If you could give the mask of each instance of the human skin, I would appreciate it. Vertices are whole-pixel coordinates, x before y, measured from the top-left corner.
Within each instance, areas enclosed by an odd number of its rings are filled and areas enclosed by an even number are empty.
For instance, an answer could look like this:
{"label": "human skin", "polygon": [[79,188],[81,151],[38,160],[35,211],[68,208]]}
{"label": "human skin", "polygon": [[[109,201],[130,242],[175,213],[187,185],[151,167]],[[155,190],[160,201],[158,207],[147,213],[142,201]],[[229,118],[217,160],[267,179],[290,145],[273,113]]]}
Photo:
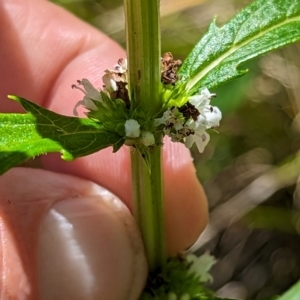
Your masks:
{"label": "human skin", "polygon": [[[24,97],[58,113],[71,116],[76,102],[83,98],[81,92],[70,88],[78,79],[87,78],[97,87],[102,87],[103,70],[113,67],[118,59],[125,56],[124,50],[103,34],[52,3],[42,0],[1,0],[0,5],[0,79],[0,112],[25,112],[18,104],[7,99],[5,95],[12,94]],[[2,279],[0,289],[3,293],[8,287],[16,291],[36,291],[24,293],[24,298],[15,295],[2,299],[43,299],[37,296],[39,272],[37,265],[40,258],[35,260],[41,246],[38,242],[32,245],[31,240],[18,234],[19,223],[22,223],[22,228],[31,228],[31,238],[38,241],[44,230],[39,231],[43,220],[49,215],[52,207],[56,207],[58,202],[74,197],[74,190],[70,190],[70,186],[81,186],[83,191],[89,191],[90,181],[95,182],[115,194],[131,209],[131,183],[129,153],[129,147],[124,147],[114,155],[110,148],[70,163],[62,161],[57,153],[41,157],[42,168],[53,171],[46,174],[47,180],[39,180],[39,189],[36,188],[36,173],[30,169],[13,173],[9,176],[0,178],[0,186],[2,180],[2,191],[0,187],[0,232],[1,238],[0,254],[5,264],[0,264]],[[195,171],[189,151],[180,144],[166,141],[163,151],[164,159],[163,164],[166,213],[167,246],[169,254],[174,254],[187,248],[195,241],[207,223],[207,203],[203,190],[196,177]],[[26,214],[29,218],[13,218],[12,209],[7,210],[7,194],[14,198],[15,205],[31,204],[26,206]],[[89,203],[90,192],[83,192],[77,201],[65,201],[64,211],[81,211],[80,201]],[[20,262],[26,260],[30,262],[21,271],[26,279],[22,286],[15,280],[5,275],[20,266]],[[55,191],[51,191],[51,184],[58,181],[63,182],[60,186],[64,197],[55,197]],[[99,257],[109,257],[114,244],[110,247],[99,249]],[[118,285],[111,273],[103,270],[107,281]],[[62,177],[57,173],[73,175],[88,180],[78,184],[76,177]],[[115,242],[117,248],[122,249],[122,238]],[[21,193],[17,193],[15,189],[28,191],[25,196]],[[100,209],[94,213],[100,217],[103,213]],[[112,222],[109,228],[120,228]],[[90,235],[95,234],[95,240],[100,232],[96,231]],[[9,255],[14,252],[14,259]],[[46,206],[38,205],[47,202]],[[32,203],[29,199],[36,199]],[[83,237],[80,243],[85,242]]]}

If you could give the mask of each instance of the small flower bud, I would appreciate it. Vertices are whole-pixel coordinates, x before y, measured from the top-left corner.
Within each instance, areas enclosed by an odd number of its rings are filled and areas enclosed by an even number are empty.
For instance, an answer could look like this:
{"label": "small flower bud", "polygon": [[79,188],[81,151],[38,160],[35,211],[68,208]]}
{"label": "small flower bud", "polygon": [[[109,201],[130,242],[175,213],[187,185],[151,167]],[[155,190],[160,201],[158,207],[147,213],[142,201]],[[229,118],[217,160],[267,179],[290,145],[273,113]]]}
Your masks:
{"label": "small flower bud", "polygon": [[135,138],[140,136],[140,125],[136,120],[132,119],[125,121],[125,133],[127,137]]}
{"label": "small flower bud", "polygon": [[147,131],[142,131],[141,135],[141,139],[142,143],[146,146],[149,146],[155,144],[155,140],[154,136],[151,132]]}

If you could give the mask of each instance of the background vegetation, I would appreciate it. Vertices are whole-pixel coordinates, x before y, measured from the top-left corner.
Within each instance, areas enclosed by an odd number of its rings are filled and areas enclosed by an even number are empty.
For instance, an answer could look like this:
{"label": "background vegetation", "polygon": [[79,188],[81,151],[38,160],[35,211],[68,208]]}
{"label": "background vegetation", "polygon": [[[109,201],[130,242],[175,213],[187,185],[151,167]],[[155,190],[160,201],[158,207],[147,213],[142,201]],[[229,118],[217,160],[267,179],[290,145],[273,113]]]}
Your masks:
{"label": "background vegetation", "polygon": [[[211,214],[210,224],[199,241],[200,249],[199,254],[209,250],[218,260],[212,271],[214,282],[210,285],[220,296],[244,299],[260,299],[276,294],[280,294],[300,277],[300,186],[297,182],[300,172],[300,45],[297,44],[263,57],[246,66],[250,70],[247,75],[224,86],[215,91],[218,95],[213,104],[218,106],[224,114],[218,133],[211,133],[212,140],[203,154],[199,154],[196,149],[192,149],[197,173],[208,195]],[[209,23],[216,16],[220,26],[230,19],[236,12],[252,1],[247,0],[161,0],[162,26],[162,53],[171,51],[175,58],[183,60],[206,30]],[[125,47],[124,18],[122,0],[52,0],[101,30]]]}

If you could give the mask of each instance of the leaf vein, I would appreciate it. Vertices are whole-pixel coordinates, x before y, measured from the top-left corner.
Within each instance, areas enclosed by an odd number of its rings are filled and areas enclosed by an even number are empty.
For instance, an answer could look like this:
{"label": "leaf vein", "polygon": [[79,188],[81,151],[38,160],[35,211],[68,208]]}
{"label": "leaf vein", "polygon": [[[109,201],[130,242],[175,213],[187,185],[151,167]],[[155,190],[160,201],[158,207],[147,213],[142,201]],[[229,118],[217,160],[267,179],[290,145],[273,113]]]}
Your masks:
{"label": "leaf vein", "polygon": [[240,44],[237,44],[234,46],[229,50],[223,54],[200,72],[193,78],[190,79],[187,84],[187,89],[189,90],[202,78],[206,75],[223,61],[236,51],[246,45],[268,33],[278,28],[288,24],[296,21],[300,21],[300,17],[299,15],[295,16],[295,17],[287,19],[283,22],[274,25],[269,27],[265,30],[261,31],[260,33],[245,41]]}

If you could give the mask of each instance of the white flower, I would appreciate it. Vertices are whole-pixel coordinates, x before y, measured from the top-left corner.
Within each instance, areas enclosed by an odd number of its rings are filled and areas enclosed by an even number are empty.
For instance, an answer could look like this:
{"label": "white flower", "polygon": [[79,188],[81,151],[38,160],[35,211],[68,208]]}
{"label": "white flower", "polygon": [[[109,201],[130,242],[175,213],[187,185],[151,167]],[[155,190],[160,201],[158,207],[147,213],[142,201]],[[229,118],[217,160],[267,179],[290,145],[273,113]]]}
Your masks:
{"label": "white flower", "polygon": [[160,125],[163,124],[170,128],[170,127],[174,127],[176,129],[174,130],[179,130],[183,128],[184,118],[183,118],[181,113],[179,112],[177,107],[175,108],[166,110],[161,118],[158,118],[154,120],[155,127]]}
{"label": "white flower", "polygon": [[149,146],[155,144],[155,140],[154,136],[151,132],[147,131],[142,131],[141,134],[141,139],[142,143],[146,146]]}
{"label": "white flower", "polygon": [[203,89],[199,95],[192,96],[188,99],[189,105],[182,106],[181,108],[173,107],[165,111],[162,117],[154,120],[155,126],[166,125],[163,129],[164,134],[170,136],[173,142],[184,142],[186,147],[190,149],[195,142],[199,152],[203,152],[210,139],[210,135],[205,130],[218,127],[222,116],[221,111],[216,107],[211,106],[210,103],[211,97],[215,97],[215,94],[210,93],[208,89]]}
{"label": "white flower", "polygon": [[208,89],[206,88],[201,91],[200,95],[196,95],[189,98],[189,102],[193,105],[194,105],[196,109],[198,109],[200,113],[204,108],[206,106],[210,103],[211,97],[215,96],[215,94],[210,93]]}
{"label": "white flower", "polygon": [[205,97],[205,98],[210,100],[212,97],[216,97],[216,94],[214,93],[210,93],[208,89],[207,88],[203,88],[205,89],[202,89],[200,94]]}
{"label": "white flower", "polygon": [[222,114],[218,107],[208,106],[206,107],[205,107],[201,113],[202,116],[206,119],[207,125],[207,129],[210,128],[218,127],[221,119],[222,118]]}
{"label": "white flower", "polygon": [[[78,116],[77,108],[81,105],[90,110],[97,110],[97,106],[95,105],[94,101],[102,101],[101,93],[93,86],[89,80],[84,78],[80,81],[78,81],[79,85],[72,85],[72,88],[78,89],[84,93],[85,95],[83,99],[77,102],[77,103],[74,108],[73,113],[76,116]],[[84,88],[79,87],[81,84]]]}
{"label": "white flower", "polygon": [[117,84],[116,82],[114,73],[108,70],[105,70],[106,74],[102,77],[102,80],[105,86],[105,90],[109,93],[111,93],[118,90]]}
{"label": "white flower", "polygon": [[115,66],[115,71],[116,71],[121,74],[123,74],[127,72],[127,59],[122,59],[122,58],[118,60],[118,64],[116,65]]}
{"label": "white flower", "polygon": [[[113,81],[112,84],[113,85],[111,88],[111,83],[107,82],[105,84],[105,80],[109,80],[107,78],[111,79],[111,78],[116,82],[128,82],[127,75],[127,69],[128,71],[127,63],[127,59],[120,58],[115,66],[113,70],[109,69],[105,71],[106,74],[104,78],[103,77],[103,81],[105,85],[108,89],[109,94],[110,93],[117,90],[118,89],[115,89]],[[110,78],[107,76],[106,75],[111,75]]]}
{"label": "white flower", "polygon": [[209,134],[205,131],[201,125],[202,124],[197,124],[197,126],[194,131],[194,134],[190,134],[190,135],[184,138],[185,145],[187,148],[191,148],[194,143],[195,143],[197,147],[199,152],[202,153],[204,150],[210,139],[210,138]]}
{"label": "white flower", "polygon": [[167,109],[164,113],[162,117],[160,118],[158,118],[154,119],[154,124],[156,127],[162,124],[166,125],[166,121],[173,116],[173,114],[171,110],[169,109]]}
{"label": "white flower", "polygon": [[135,138],[140,136],[140,125],[137,121],[133,119],[130,119],[125,122],[125,135],[128,137]]}
{"label": "white flower", "polygon": [[[210,93],[208,89],[206,88],[202,90],[200,95],[196,95],[189,98],[189,102],[200,112],[200,114],[197,121],[202,123],[203,125],[206,122],[207,129],[210,128],[219,126],[219,122],[222,117],[221,111],[216,107],[211,106],[209,105],[211,98],[215,96],[215,94]],[[203,119],[205,119],[205,122],[204,121]]]}

